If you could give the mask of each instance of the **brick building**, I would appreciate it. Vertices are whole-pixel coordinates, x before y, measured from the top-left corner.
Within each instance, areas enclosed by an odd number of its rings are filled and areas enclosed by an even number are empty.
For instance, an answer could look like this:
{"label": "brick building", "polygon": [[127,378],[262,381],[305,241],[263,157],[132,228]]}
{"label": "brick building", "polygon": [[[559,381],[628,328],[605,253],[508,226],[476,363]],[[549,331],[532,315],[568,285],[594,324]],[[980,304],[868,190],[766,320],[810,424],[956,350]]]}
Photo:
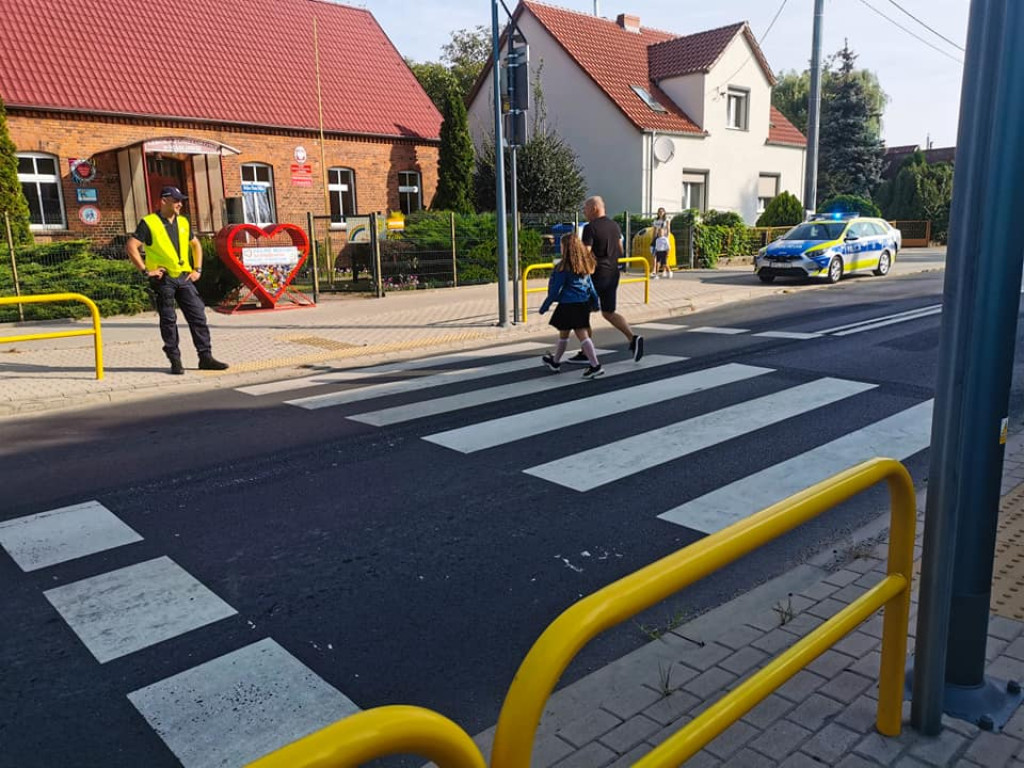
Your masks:
{"label": "brick building", "polygon": [[211,234],[230,221],[306,223],[306,213],[331,214],[333,222],[372,211],[413,210],[429,204],[436,186],[440,115],[373,16],[367,10],[316,0],[253,0],[243,6],[226,0],[183,0],[169,8],[127,0],[3,0],[5,23],[0,26],[0,93],[7,105],[9,130],[18,153],[20,179],[30,206],[36,240],[86,237],[103,242],[133,230],[139,218],[153,208],[162,185],[178,185],[190,198],[186,210],[196,231]]}

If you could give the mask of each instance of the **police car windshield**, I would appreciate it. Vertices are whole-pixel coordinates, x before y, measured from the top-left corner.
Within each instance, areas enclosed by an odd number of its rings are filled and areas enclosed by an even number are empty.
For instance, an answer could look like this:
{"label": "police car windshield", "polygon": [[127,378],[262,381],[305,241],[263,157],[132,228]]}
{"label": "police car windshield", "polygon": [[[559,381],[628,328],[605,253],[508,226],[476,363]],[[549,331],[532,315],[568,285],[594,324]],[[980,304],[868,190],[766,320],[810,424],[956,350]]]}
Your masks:
{"label": "police car windshield", "polygon": [[846,222],[809,222],[797,226],[782,238],[786,240],[817,241],[825,241],[838,239],[846,226]]}

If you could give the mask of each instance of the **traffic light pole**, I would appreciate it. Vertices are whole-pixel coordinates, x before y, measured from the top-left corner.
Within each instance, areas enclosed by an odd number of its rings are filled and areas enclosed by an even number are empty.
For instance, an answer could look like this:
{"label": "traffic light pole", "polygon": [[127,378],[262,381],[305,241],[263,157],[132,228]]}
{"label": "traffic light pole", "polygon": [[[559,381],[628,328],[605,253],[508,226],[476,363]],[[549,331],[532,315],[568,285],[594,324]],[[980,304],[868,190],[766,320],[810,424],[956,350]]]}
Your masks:
{"label": "traffic light pole", "polygon": [[491,0],[492,8],[492,60],[494,115],[497,234],[498,278],[498,326],[503,328],[509,325],[508,306],[508,256],[507,233],[507,214],[505,200],[505,183],[504,148],[500,75],[499,25],[498,0]]}
{"label": "traffic light pole", "polygon": [[1000,488],[1005,445],[1024,252],[1017,226],[1024,203],[1024,148],[1019,129],[1024,123],[1024,51],[1018,43],[1024,36],[1024,4],[1016,0],[972,0],[962,86],[959,130],[945,275],[938,377],[933,424],[913,681],[912,725],[927,736],[939,733],[943,712],[991,730],[1006,723],[1022,699],[1017,682],[986,679],[984,671]]}

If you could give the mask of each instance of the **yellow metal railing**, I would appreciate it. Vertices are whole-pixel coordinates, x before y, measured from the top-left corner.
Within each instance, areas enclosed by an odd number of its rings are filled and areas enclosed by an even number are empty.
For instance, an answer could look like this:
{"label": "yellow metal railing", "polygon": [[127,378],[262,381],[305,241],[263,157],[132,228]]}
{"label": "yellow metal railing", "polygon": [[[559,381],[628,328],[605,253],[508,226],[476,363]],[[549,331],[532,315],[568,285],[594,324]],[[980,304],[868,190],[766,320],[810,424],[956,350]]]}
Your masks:
{"label": "yellow metal railing", "polygon": [[[542,634],[519,667],[502,707],[492,749],[490,768],[527,768],[546,701],[571,660],[594,637],[885,479],[890,489],[891,511],[887,575],[881,582],[787,650],[633,765],[637,768],[666,768],[680,765],[823,652],[884,606],[877,727],[883,735],[898,736],[900,731],[917,505],[912,480],[903,465],[892,459],[876,458],[837,474],[611,584],[568,608]],[[428,758],[442,768],[485,768],[482,754],[462,728],[435,712],[415,707],[387,706],[358,713],[281,749],[251,764],[251,768],[353,768],[369,760],[393,754],[412,753]]]}
{"label": "yellow metal railing", "polygon": [[92,330],[81,330],[28,334],[14,336],[0,337],[0,343],[10,343],[68,337],[89,336],[94,336],[96,379],[101,380],[104,376],[103,368],[101,323],[99,311],[95,303],[85,295],[74,293],[49,294],[8,297],[0,297],[0,306],[19,304],[48,303],[53,302],[76,301],[86,304],[91,312],[93,326]]}
{"label": "yellow metal railing", "polygon": [[439,714],[423,708],[408,706],[386,706],[357,713],[278,750],[250,764],[249,768],[354,768],[370,760],[395,754],[414,754],[428,759],[442,768],[486,768],[486,762],[472,739],[456,724]]}
{"label": "yellow metal railing", "polygon": [[892,737],[900,733],[907,626],[909,617],[916,506],[912,480],[903,465],[893,459],[873,459],[834,476],[707,537],[608,586],[571,606],[554,621],[536,642],[521,665],[507,695],[497,725],[491,761],[492,768],[522,768],[529,765],[534,735],[546,702],[560,676],[579,650],[592,638],[793,529],[882,480],[889,482],[892,509],[887,577],[877,585],[765,667],[635,764],[639,768],[657,768],[680,765],[807,664],[880,608],[885,605],[877,730]]}
{"label": "yellow metal railing", "polygon": [[[547,287],[528,288],[527,280],[530,273],[537,270],[545,269],[549,270],[554,268],[554,262],[529,265],[523,270],[521,284],[522,323],[527,321],[527,298],[530,293],[547,292]],[[639,263],[643,265],[644,276],[642,277],[620,279],[620,284],[640,282],[644,282],[644,303],[650,303],[650,265],[647,259],[642,257],[624,257],[617,260],[621,264]]]}

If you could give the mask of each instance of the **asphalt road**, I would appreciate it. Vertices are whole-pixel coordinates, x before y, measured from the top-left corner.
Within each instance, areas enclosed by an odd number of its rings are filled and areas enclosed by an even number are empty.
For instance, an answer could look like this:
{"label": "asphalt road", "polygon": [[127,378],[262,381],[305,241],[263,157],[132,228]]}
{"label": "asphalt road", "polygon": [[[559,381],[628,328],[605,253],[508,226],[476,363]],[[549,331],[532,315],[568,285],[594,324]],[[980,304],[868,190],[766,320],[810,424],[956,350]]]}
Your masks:
{"label": "asphalt road", "polygon": [[[942,272],[899,278],[854,277],[827,289],[778,296],[668,321],[665,329],[644,329],[648,356],[641,366],[627,361],[622,339],[605,330],[596,338],[610,374],[594,382],[579,381],[580,367],[552,375],[537,364],[538,350],[499,350],[481,361],[471,357],[296,389],[211,392],[0,424],[4,495],[0,522],[94,500],[137,533],[141,540],[28,572],[0,551],[6,631],[0,634],[0,765],[174,766],[180,762],[158,734],[178,728],[134,703],[147,687],[268,638],[360,708],[403,702],[437,709],[473,734],[493,724],[516,667],[546,625],[577,599],[699,538],[748,507],[753,512],[789,482],[814,482],[835,454],[889,443],[871,431],[904,419],[922,429],[921,409],[934,392]],[[62,586],[166,557],[228,606],[230,613],[102,658],[59,609]],[[703,612],[803,561],[879,514],[886,497],[876,489],[594,641],[576,658],[562,685],[648,641],[650,628]],[[907,464],[919,485],[927,480],[927,450],[909,449]],[[1011,403],[1012,426],[1019,428],[1023,407],[1019,363]],[[313,410],[285,402],[334,394],[342,402]]]}

